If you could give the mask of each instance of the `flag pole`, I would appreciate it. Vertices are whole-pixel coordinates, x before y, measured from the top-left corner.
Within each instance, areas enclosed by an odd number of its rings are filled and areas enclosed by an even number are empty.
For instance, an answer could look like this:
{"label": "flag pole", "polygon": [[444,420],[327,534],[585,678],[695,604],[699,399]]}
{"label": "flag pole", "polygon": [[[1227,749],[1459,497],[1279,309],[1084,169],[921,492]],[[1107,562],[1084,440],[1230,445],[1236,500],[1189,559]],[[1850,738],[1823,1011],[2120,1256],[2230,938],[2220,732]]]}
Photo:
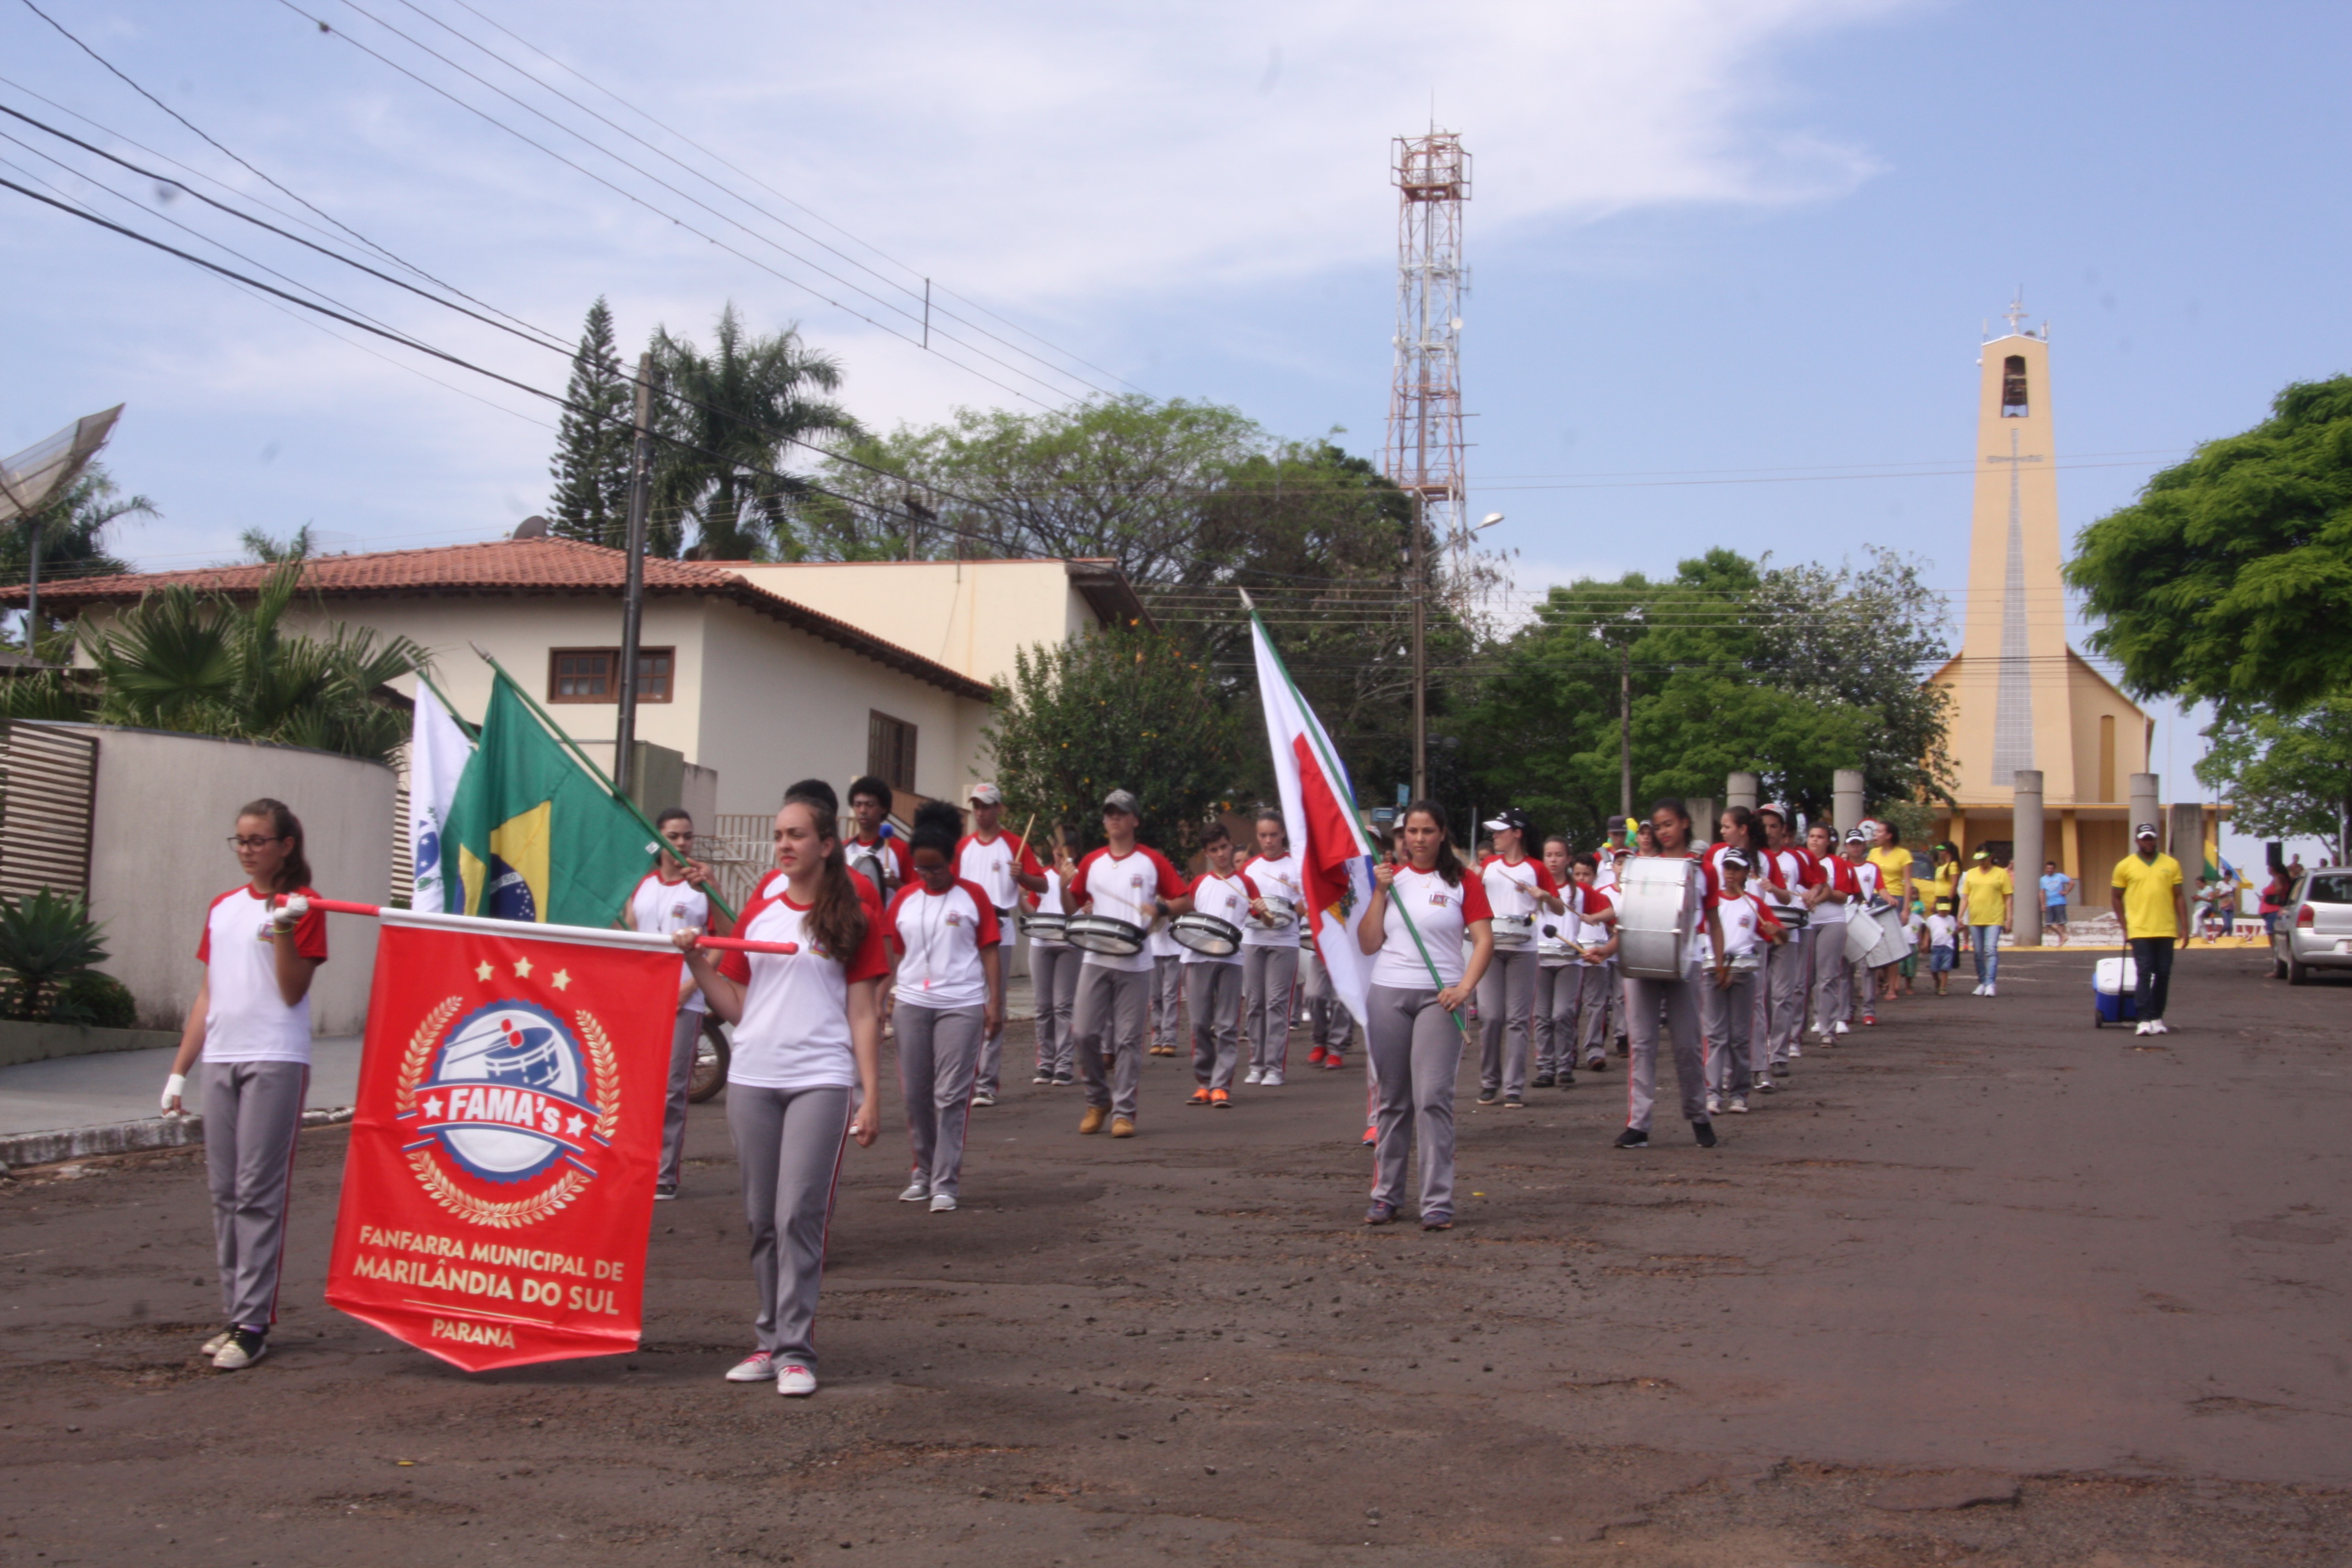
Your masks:
{"label": "flag pole", "polygon": [[[1298,691],[1284,660],[1265,629],[1245,589],[1237,589],[1253,626],[1264,642],[1302,716],[1311,721],[1305,726],[1331,777],[1343,779],[1347,776],[1330,749],[1318,721],[1312,721],[1312,710]],[[1437,990],[1446,988],[1422,934],[1405,905],[1391,892],[1388,904],[1399,912]],[[1465,1040],[1468,1033],[1466,1024],[1457,1008],[1448,1013]]]}
{"label": "flag pole", "polygon": [[[549,730],[605,788],[614,801],[624,806],[657,841],[661,838],[658,827],[649,821],[635,801],[622,794],[613,781],[510,674],[488,652],[470,641],[468,646],[509,684]],[[706,886],[701,889],[713,905],[731,921],[737,917],[715,888]]]}
{"label": "flag pole", "polygon": [[468,723],[445,692],[433,680],[421,666],[414,671],[419,682],[434,694],[444,710],[469,741],[478,742],[479,726]]}

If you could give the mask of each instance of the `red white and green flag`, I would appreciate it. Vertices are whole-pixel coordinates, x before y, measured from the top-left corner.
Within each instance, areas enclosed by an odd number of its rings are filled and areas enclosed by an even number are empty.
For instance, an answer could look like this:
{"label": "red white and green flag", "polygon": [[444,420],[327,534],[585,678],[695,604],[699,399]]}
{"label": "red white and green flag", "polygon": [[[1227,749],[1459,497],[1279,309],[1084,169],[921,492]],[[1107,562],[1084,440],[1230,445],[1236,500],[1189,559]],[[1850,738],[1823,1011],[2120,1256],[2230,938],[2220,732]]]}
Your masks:
{"label": "red white and green flag", "polygon": [[1284,816],[1301,868],[1300,879],[1319,956],[1334,990],[1360,1024],[1368,1024],[1368,990],[1370,962],[1361,952],[1359,931],[1373,889],[1371,850],[1354,809],[1354,790],[1329,737],[1297,689],[1253,607],[1251,618],[1258,684]]}

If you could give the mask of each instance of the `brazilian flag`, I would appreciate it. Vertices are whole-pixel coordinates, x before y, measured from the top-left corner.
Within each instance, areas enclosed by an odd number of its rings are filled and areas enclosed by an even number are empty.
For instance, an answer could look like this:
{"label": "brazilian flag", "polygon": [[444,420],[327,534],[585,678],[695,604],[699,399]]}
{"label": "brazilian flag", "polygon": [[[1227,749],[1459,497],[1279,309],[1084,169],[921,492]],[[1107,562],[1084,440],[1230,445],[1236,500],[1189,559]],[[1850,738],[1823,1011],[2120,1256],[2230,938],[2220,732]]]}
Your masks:
{"label": "brazilian flag", "polygon": [[611,925],[658,849],[636,817],[570,755],[533,713],[502,671],[496,678],[476,750],[460,777],[442,833],[444,887],[463,891],[452,912],[501,919],[601,928]]}

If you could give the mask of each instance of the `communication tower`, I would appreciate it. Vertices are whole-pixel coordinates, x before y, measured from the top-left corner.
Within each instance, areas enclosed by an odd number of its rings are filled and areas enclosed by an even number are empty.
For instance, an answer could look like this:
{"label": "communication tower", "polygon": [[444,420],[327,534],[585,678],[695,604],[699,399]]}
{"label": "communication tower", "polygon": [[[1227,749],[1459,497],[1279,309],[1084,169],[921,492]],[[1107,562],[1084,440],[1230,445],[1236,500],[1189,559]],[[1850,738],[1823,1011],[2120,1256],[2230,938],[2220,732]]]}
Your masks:
{"label": "communication tower", "polygon": [[1397,138],[1393,143],[1392,179],[1400,192],[1398,312],[1391,397],[1383,464],[1386,478],[1420,500],[1426,529],[1440,547],[1467,553],[1468,542],[1459,344],[1466,273],[1462,258],[1463,206],[1471,193],[1470,160],[1457,133],[1433,129],[1424,136]]}

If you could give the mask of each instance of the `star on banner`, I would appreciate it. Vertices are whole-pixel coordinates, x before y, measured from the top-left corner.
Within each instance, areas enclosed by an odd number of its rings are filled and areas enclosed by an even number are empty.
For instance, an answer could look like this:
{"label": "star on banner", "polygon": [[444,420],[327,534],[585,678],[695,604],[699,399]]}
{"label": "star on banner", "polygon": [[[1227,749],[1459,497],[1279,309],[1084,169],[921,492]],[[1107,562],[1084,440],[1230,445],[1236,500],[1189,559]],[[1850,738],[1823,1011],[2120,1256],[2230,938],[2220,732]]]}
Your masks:
{"label": "star on banner", "polygon": [[528,977],[533,969],[530,961],[526,957],[517,957],[514,965],[515,973],[519,977]]}
{"label": "star on banner", "polygon": [[570,982],[570,977],[567,971],[558,970],[551,978],[550,984],[559,991],[566,990]]}
{"label": "star on banner", "polygon": [[494,973],[494,967],[489,962],[485,961],[477,965],[475,972],[479,981],[487,982],[491,978]]}
{"label": "star on banner", "polygon": [[583,1131],[586,1125],[586,1118],[575,1114],[567,1117],[567,1131],[575,1138]]}
{"label": "star on banner", "polygon": [[436,1098],[428,1098],[424,1103],[424,1110],[427,1119],[437,1120],[442,1116],[443,1103]]}

